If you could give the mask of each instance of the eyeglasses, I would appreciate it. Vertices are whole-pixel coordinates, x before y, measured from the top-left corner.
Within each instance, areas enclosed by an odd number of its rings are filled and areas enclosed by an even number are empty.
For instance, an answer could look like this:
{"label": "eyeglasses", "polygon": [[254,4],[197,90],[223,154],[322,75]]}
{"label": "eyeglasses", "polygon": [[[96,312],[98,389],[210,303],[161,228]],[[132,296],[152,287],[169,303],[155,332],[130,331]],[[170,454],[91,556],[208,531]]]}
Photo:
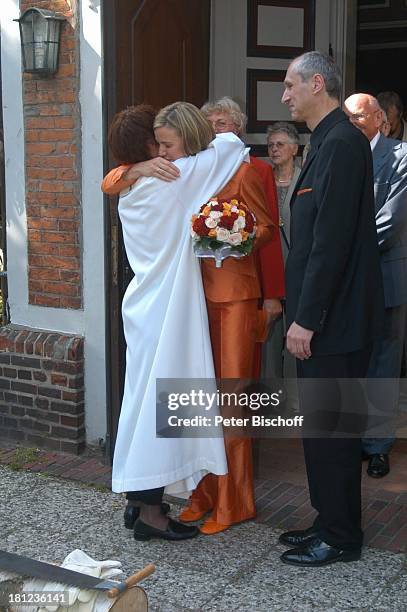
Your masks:
{"label": "eyeglasses", "polygon": [[358,121],[359,120],[368,118],[375,113],[383,112],[380,110],[382,109],[377,109],[371,113],[358,113],[350,114],[349,117],[352,120]]}
{"label": "eyeglasses", "polygon": [[356,114],[351,114],[349,115],[350,119],[358,121],[359,120],[363,119],[367,119],[370,115],[370,113],[354,113]]}
{"label": "eyeglasses", "polygon": [[284,142],[280,141],[275,141],[277,142],[269,142],[267,146],[268,146],[269,149],[272,149],[274,147],[278,149],[282,149],[285,145],[288,145],[293,144],[288,141]]}
{"label": "eyeglasses", "polygon": [[234,128],[235,127],[233,122],[229,122],[224,120],[218,120],[216,121],[212,121],[211,123],[214,129],[221,129],[230,128],[231,132]]}

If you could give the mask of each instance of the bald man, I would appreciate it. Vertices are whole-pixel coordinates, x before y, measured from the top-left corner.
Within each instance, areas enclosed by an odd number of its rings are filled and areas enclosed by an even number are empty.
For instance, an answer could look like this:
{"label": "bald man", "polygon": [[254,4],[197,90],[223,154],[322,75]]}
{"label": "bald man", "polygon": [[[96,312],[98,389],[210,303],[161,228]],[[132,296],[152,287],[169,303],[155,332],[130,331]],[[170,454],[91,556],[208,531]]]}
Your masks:
{"label": "bald man", "polygon": [[[385,297],[385,336],[380,340],[376,341],[369,365],[368,377],[374,379],[387,379],[369,384],[369,395],[376,410],[392,419],[397,414],[399,395],[399,381],[403,352],[404,333],[407,316],[407,144],[385,137],[380,131],[383,121],[383,112],[376,98],[370,95],[359,93],[347,98],[344,109],[353,124],[362,131],[369,140],[372,151],[373,162],[376,224],[381,260]],[[363,440],[363,450],[370,457],[367,472],[371,477],[379,478],[385,476],[390,470],[388,455],[395,438],[390,436],[386,438],[367,438]]]}

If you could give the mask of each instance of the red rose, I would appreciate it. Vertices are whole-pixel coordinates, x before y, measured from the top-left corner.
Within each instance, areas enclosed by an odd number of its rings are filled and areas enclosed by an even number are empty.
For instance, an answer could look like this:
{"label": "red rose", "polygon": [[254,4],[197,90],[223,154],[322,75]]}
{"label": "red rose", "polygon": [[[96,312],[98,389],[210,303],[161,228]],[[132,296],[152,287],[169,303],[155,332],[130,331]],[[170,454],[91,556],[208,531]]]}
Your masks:
{"label": "red rose", "polygon": [[214,211],[218,211],[222,212],[223,210],[223,205],[218,203],[218,204],[215,205],[210,208]]}
{"label": "red rose", "polygon": [[198,217],[197,217],[193,223],[193,230],[200,236],[205,236],[209,234],[210,228],[208,228],[205,224],[205,217],[200,216]]}
{"label": "red rose", "polygon": [[219,219],[218,226],[230,230],[232,230],[235,221],[238,217],[238,213],[231,213],[230,217],[225,215]]}
{"label": "red rose", "polygon": [[254,228],[254,219],[251,213],[250,212],[246,212],[245,221],[245,228],[244,228],[248,233],[252,233]]}

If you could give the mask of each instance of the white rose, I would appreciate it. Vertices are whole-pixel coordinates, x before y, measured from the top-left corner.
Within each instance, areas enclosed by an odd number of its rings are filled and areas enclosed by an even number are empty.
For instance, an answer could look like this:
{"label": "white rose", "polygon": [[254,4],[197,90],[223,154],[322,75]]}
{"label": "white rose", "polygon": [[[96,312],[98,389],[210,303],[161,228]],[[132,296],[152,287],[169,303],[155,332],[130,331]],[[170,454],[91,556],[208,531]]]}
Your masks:
{"label": "white rose", "polygon": [[244,229],[246,221],[245,222],[245,217],[241,216],[239,216],[235,223],[237,224],[238,230],[243,229]]}
{"label": "white rose", "polygon": [[222,217],[222,212],[218,211],[211,211],[209,215],[212,218],[217,219],[221,217]]}
{"label": "white rose", "polygon": [[191,230],[191,236],[192,238],[196,238],[198,236],[196,232],[192,229]]}
{"label": "white rose", "polygon": [[210,217],[209,217],[205,220],[205,224],[208,228],[212,228],[211,229],[216,227],[218,222],[214,219]]}
{"label": "white rose", "polygon": [[238,212],[238,207],[236,206],[232,206],[231,211],[232,212],[236,212],[234,213]]}
{"label": "white rose", "polygon": [[222,242],[227,242],[229,241],[230,233],[227,229],[218,227],[216,231],[217,233],[217,240],[221,241]]}
{"label": "white rose", "polygon": [[242,237],[240,233],[231,233],[229,237],[229,243],[234,246],[240,245],[242,241]]}
{"label": "white rose", "polygon": [[232,233],[239,232],[239,230],[244,229],[245,225],[245,218],[241,216],[239,216],[234,223],[232,230]]}

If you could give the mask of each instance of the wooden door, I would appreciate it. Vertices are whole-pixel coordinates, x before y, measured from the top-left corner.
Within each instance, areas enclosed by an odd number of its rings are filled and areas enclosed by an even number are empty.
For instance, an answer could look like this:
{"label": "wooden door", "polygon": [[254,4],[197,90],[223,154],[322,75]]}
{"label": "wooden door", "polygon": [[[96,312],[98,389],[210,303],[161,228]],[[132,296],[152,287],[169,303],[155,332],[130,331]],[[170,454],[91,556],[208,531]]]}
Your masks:
{"label": "wooden door", "polygon": [[[106,132],[114,114],[127,106],[142,103],[150,103],[158,109],[176,100],[185,100],[200,106],[208,99],[210,24],[210,0],[106,0],[103,4],[104,46],[104,111]],[[106,240],[108,256],[107,262],[109,293],[107,299],[109,316],[108,325],[108,384],[109,388],[108,407],[108,429],[107,449],[112,456],[117,429],[125,373],[125,348],[120,311],[123,294],[132,276],[125,254],[117,214],[117,200],[105,204],[110,212],[106,219]],[[105,170],[111,168],[115,163],[110,157],[106,144],[105,157]]]}

